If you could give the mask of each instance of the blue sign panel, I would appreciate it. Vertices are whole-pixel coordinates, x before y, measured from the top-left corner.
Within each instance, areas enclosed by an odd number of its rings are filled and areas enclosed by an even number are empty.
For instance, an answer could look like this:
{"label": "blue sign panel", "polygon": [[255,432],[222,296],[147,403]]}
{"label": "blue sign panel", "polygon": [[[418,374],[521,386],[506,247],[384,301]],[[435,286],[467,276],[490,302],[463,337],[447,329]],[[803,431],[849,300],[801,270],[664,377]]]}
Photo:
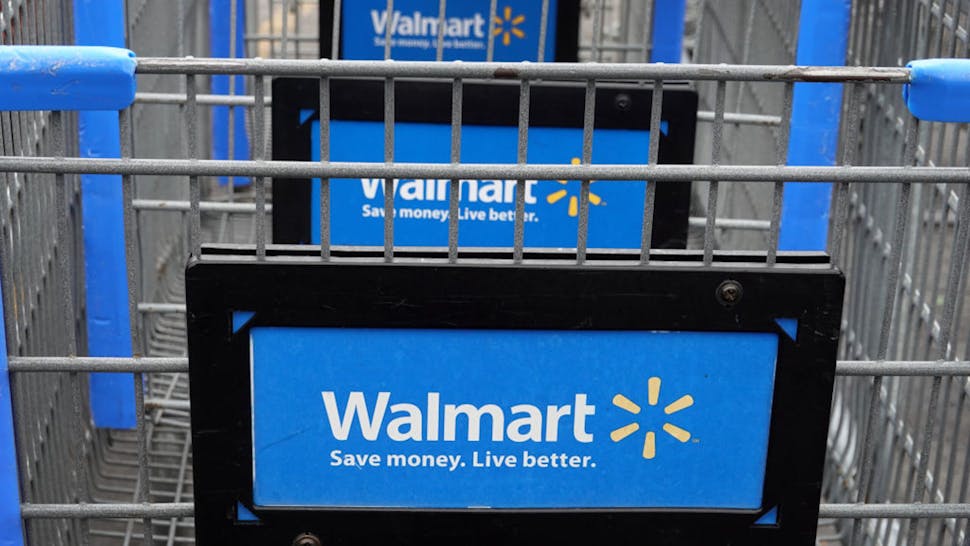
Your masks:
{"label": "blue sign panel", "polygon": [[[401,246],[448,246],[450,179],[402,179],[391,182],[395,197],[394,244]],[[461,180],[459,202],[459,246],[513,246],[516,180]],[[529,180],[525,182],[524,244],[528,247],[576,248],[581,184],[578,180]],[[646,182],[600,180],[590,184],[588,246],[592,248],[640,248]],[[338,179],[331,183],[333,245],[383,245],[384,203],[384,184],[382,179]],[[331,120],[331,158],[335,161],[383,162],[384,126],[383,122]],[[395,124],[395,161],[400,162],[450,162],[450,125],[400,122]],[[462,129],[461,163],[516,163],[518,128],[507,126],[467,126]],[[582,129],[565,127],[530,127],[528,137],[528,163],[579,164],[582,153]],[[593,136],[593,164],[644,164],[648,161],[649,130],[595,129]],[[320,243],[319,199],[320,181],[314,180],[311,192],[311,242]],[[319,160],[319,122],[311,127],[313,160]]]}
{"label": "blue sign panel", "polygon": [[[490,27],[494,40],[493,60],[498,61],[538,61],[542,0],[504,0],[498,3],[493,25],[489,23],[490,0],[463,0],[448,3],[442,30],[444,35],[443,56],[445,60],[486,61]],[[342,58],[358,60],[384,60],[387,26],[391,29],[391,58],[398,60],[436,61],[439,27],[439,0],[402,0],[395,2],[393,12],[388,14],[386,0],[356,0],[344,2],[342,19],[343,37]],[[556,36],[557,0],[549,0],[544,61],[552,58]]]}
{"label": "blue sign panel", "polygon": [[552,508],[705,508],[754,509],[761,508],[778,343],[773,333],[625,331],[557,331],[437,330],[253,327],[251,333],[253,448],[253,502],[258,507]]}

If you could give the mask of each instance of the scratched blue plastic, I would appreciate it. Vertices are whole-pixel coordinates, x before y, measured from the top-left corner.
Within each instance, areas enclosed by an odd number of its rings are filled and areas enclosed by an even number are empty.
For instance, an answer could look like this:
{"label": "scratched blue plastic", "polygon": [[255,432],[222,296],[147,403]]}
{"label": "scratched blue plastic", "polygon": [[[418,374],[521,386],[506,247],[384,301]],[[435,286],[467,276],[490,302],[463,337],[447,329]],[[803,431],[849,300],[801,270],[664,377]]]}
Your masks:
{"label": "scratched blue plastic", "polygon": [[912,61],[906,65],[911,71],[911,82],[903,87],[903,96],[907,106],[913,116],[924,121],[949,122],[970,122],[970,59],[926,59]]}
{"label": "scratched blue plastic", "polygon": [[120,110],[133,103],[135,92],[135,54],[127,49],[108,47],[52,46],[0,46],[0,110],[12,111],[21,110]]}

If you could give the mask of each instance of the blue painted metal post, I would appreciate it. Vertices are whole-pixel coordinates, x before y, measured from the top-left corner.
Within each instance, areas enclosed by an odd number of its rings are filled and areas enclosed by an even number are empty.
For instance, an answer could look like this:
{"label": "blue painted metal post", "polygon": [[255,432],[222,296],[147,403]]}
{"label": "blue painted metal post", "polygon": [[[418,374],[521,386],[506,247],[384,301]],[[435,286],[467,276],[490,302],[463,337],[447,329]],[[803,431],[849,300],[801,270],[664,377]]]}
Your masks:
{"label": "blue painted metal post", "polygon": [[[20,492],[13,422],[12,402],[7,364],[7,349],[2,305],[0,305],[0,546],[23,546],[24,540],[22,521],[20,509]],[[2,287],[0,287],[0,302],[2,302]]]}
{"label": "blue painted metal post", "polygon": [[652,45],[651,62],[680,63],[682,58],[682,43],[684,31],[686,0],[655,0],[652,30]]}
{"label": "blue painted metal post", "polygon": [[[835,164],[842,100],[842,84],[830,83],[797,83],[794,88],[793,105],[788,153],[788,164],[794,166],[826,166]],[[802,0],[796,65],[830,66],[844,65],[851,12],[851,0]],[[825,250],[827,241],[829,214],[831,199],[831,184],[807,183],[786,183],[782,212],[779,250]]]}
{"label": "blue painted metal post", "polygon": [[[122,186],[121,177],[116,175],[81,175],[87,309],[88,353],[93,356],[132,356],[129,316],[124,236]],[[116,0],[74,0],[75,39],[78,45],[125,47],[124,1]],[[93,373],[90,379],[90,397],[93,420],[97,427],[132,428],[136,427],[134,394],[131,388],[131,377],[125,374]],[[85,111],[79,113],[79,149],[81,157],[106,158],[120,158],[120,146],[117,111]]]}
{"label": "blue painted metal post", "polygon": [[[244,3],[239,0],[210,0],[210,44],[211,56],[215,58],[245,57],[244,39],[245,21]],[[229,107],[221,106],[212,108],[213,134],[213,159],[229,159]],[[234,110],[233,129],[233,141],[232,145],[233,159],[242,160],[249,158],[249,146],[246,133],[245,110],[240,107]],[[214,75],[211,84],[213,94],[229,95],[230,78],[224,75]],[[231,54],[231,15],[232,3],[236,3],[235,54]],[[235,94],[243,94],[245,87],[244,76],[235,76]],[[236,185],[243,185],[249,182],[249,178],[234,178]],[[220,183],[227,183],[227,179],[220,176]]]}

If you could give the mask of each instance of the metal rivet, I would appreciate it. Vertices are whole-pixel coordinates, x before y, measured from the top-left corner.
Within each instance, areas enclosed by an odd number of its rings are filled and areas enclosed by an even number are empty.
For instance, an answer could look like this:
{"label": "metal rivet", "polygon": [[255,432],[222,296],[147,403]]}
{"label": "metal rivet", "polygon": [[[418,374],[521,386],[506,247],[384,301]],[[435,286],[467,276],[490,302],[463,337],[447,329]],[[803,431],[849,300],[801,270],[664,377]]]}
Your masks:
{"label": "metal rivet", "polygon": [[320,539],[315,535],[311,533],[302,533],[295,538],[292,543],[292,546],[322,546]]}
{"label": "metal rivet", "polygon": [[718,302],[725,306],[729,307],[735,305],[742,299],[743,293],[743,289],[740,283],[734,280],[725,280],[718,286],[715,294]]}

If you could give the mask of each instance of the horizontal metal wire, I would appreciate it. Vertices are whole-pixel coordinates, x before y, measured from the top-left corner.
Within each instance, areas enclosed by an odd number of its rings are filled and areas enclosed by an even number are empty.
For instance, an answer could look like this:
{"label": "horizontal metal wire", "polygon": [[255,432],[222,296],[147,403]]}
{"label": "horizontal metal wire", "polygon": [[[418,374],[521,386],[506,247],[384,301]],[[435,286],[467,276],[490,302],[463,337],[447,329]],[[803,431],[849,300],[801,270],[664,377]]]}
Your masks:
{"label": "horizontal metal wire", "polygon": [[557,79],[580,80],[592,79],[608,81],[626,80],[763,81],[792,82],[863,82],[906,83],[910,82],[910,69],[902,67],[833,67],[770,65],[587,63],[439,62],[297,60],[272,59],[160,58],[145,57],[137,59],[136,73],[188,75],[234,74],[280,76],[375,77],[387,78],[414,77],[477,79]]}
{"label": "horizontal metal wire", "polygon": [[819,518],[919,518],[923,519],[932,518],[961,518],[970,517],[970,503],[949,503],[929,504],[909,503],[887,504],[830,504],[824,503],[820,505]]}
{"label": "horizontal metal wire", "polygon": [[663,165],[590,165],[508,164],[370,163],[350,162],[242,161],[218,160],[60,158],[49,157],[0,157],[0,172],[82,174],[156,175],[175,176],[248,176],[304,178],[369,178],[504,179],[545,180],[550,179],[652,181],[690,182],[700,180],[769,182],[779,181],[824,182],[895,183],[905,182],[970,183],[970,170],[964,168],[924,167],[766,166]]}
{"label": "horizontal metal wire", "polygon": [[172,409],[188,411],[192,408],[188,400],[179,400],[155,398],[145,399],[145,409],[163,408],[161,409]]}
{"label": "horizontal metal wire", "polygon": [[137,305],[138,311],[144,313],[184,313],[186,310],[186,305],[182,303],[176,303],[142,302]]}
{"label": "horizontal metal wire", "polygon": [[[191,211],[191,201],[135,199],[132,203],[133,208],[140,210],[179,211]],[[237,203],[213,201],[199,201],[199,209],[203,212],[248,213],[255,213],[257,206],[253,203]],[[272,204],[266,204],[265,208],[267,212],[272,212]]]}
{"label": "horizontal metal wire", "polygon": [[[246,95],[232,95],[198,94],[195,99],[197,105],[242,106],[251,106],[255,104],[255,97]],[[135,94],[135,103],[148,104],[164,104],[181,105],[187,103],[187,94],[173,93],[140,92]],[[271,98],[267,97],[265,104],[271,106]]]}
{"label": "horizontal metal wire", "polygon": [[192,503],[102,503],[92,504],[21,504],[21,516],[26,519],[51,518],[137,518],[160,517],[185,517],[194,515]]}
{"label": "horizontal metal wire", "polygon": [[[767,220],[761,220],[738,218],[721,218],[719,217],[715,219],[715,227],[725,229],[761,230],[766,231],[770,229],[771,222]],[[705,217],[689,217],[689,225],[693,227],[705,227],[707,221]]]}
{"label": "horizontal metal wire", "polygon": [[[250,107],[255,105],[255,97],[250,95],[230,95],[198,94],[196,98],[196,105]],[[726,123],[769,126],[780,126],[782,118],[780,116],[756,114],[725,112],[724,117]],[[182,105],[187,102],[187,95],[178,93],[138,92],[135,97],[135,102],[142,104],[157,104]],[[697,113],[697,122],[713,122],[716,112],[700,109]],[[272,106],[272,96],[266,96],[263,103],[267,106]]]}
{"label": "horizontal metal wire", "polygon": [[8,360],[8,368],[10,372],[64,372],[68,371],[83,372],[141,372],[145,373],[164,372],[188,372],[188,359],[183,357],[28,357],[10,356]]}
{"label": "horizontal metal wire", "polygon": [[[60,372],[67,371],[90,372],[188,372],[188,358],[181,357],[150,358],[146,357],[27,357],[9,356],[9,372]],[[970,361],[884,361],[862,360],[839,360],[836,364],[836,374],[843,376],[873,376],[877,375],[898,376],[970,376]]]}
{"label": "horizontal metal wire", "polygon": [[970,361],[864,361],[850,360],[848,361],[839,361],[837,365],[837,374],[844,376],[871,376],[875,375],[888,376],[970,376]]}
{"label": "horizontal metal wire", "polygon": [[[780,126],[782,122],[782,116],[725,112],[723,119],[725,123],[771,126]],[[713,122],[715,119],[715,111],[710,111],[701,110],[697,112],[697,122]]]}
{"label": "horizontal metal wire", "polygon": [[[194,515],[192,503],[114,503],[110,504],[21,504],[21,516],[26,519],[49,518],[130,518],[161,517],[186,517]],[[820,505],[819,517],[828,518],[937,518],[970,517],[970,503],[910,504],[828,504],[824,503]]]}

